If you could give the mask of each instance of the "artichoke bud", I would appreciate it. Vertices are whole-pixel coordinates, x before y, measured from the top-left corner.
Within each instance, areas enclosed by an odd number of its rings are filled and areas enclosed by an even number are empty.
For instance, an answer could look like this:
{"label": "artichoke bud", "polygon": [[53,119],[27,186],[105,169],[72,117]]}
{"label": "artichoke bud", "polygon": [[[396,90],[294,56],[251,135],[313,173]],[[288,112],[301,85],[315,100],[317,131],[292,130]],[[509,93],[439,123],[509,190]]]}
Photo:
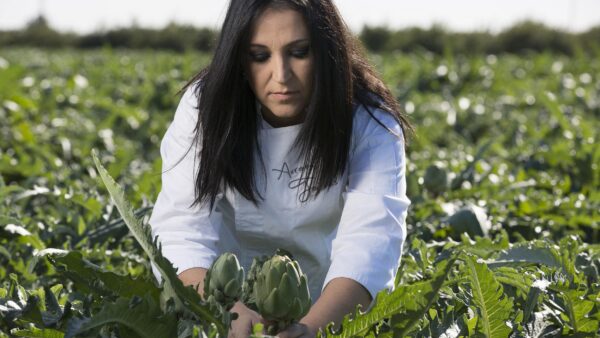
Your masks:
{"label": "artichoke bud", "polygon": [[258,275],[261,269],[263,264],[268,260],[268,256],[262,256],[260,257],[254,257],[250,268],[248,272],[247,277],[243,285],[243,291],[242,302],[252,310],[257,311],[255,297],[254,285]]}
{"label": "artichoke bud", "polygon": [[423,179],[423,184],[426,189],[433,194],[438,195],[446,191],[448,184],[448,175],[444,167],[441,163],[437,162],[427,167]]}
{"label": "artichoke bud", "polygon": [[279,323],[280,326],[299,320],[308,312],[311,304],[311,300],[305,275],[301,271],[298,263],[285,254],[285,256],[276,254],[267,261],[263,265],[258,272],[254,287],[254,293],[256,301],[256,305],[259,312],[265,319]]}
{"label": "artichoke bud", "polygon": [[213,296],[216,301],[221,304],[227,309],[231,308],[236,301],[239,300],[242,294],[242,285],[244,281],[244,272],[236,256],[231,253],[224,253],[218,257],[207,272],[204,282],[204,289],[205,297]]}
{"label": "artichoke bud", "polygon": [[448,218],[447,221],[452,228],[454,233],[458,235],[463,233],[467,233],[471,236],[487,236],[491,225],[487,219],[488,217],[484,209],[476,205],[469,204],[458,211]]}

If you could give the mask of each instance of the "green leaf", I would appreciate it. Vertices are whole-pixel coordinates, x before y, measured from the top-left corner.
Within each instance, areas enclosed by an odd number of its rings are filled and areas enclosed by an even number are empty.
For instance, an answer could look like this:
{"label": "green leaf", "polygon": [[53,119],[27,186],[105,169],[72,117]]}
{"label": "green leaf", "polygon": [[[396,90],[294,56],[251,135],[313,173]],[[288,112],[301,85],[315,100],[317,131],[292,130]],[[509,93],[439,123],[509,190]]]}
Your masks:
{"label": "green leaf", "polygon": [[[121,217],[119,217],[105,224],[92,228],[86,228],[82,239],[84,238],[88,240],[90,244],[103,243],[110,237],[121,237],[128,233],[128,229],[125,223]],[[152,210],[151,206],[147,207],[143,207],[139,209],[134,211],[135,218],[139,218],[143,217]]]}
{"label": "green leaf", "polygon": [[[37,233],[32,233],[24,227],[18,223],[7,223],[2,230],[7,233],[11,234],[15,238],[18,243],[25,245],[30,245],[37,250],[41,250],[45,248],[45,244],[39,237]],[[7,219],[1,218],[0,222]]]}
{"label": "green leaf", "polygon": [[473,160],[469,162],[466,168],[459,173],[452,181],[450,185],[450,190],[457,190],[462,186],[463,182],[467,181],[473,183],[473,181],[475,170],[475,166],[477,163],[483,156],[489,147],[489,146],[493,144],[494,139],[490,139],[484,144],[480,146]]}
{"label": "green leaf", "polygon": [[502,266],[494,269],[493,270],[496,280],[506,285],[509,285],[516,288],[522,292],[523,294],[527,294],[532,285],[535,280],[535,278],[529,274],[525,273],[520,270],[506,266]]}
{"label": "green leaf", "polygon": [[394,326],[398,331],[400,337],[411,331],[414,325],[418,323],[439,295],[439,291],[448,275],[456,258],[452,257],[437,264],[434,274],[431,279],[408,285],[398,285],[394,291],[383,290],[376,295],[376,299],[367,312],[361,312],[358,306],[353,316],[345,315],[339,330],[334,331],[330,322],[324,333],[329,337],[346,337],[365,336],[378,324],[382,321],[393,316]]}
{"label": "green leaf", "polygon": [[566,325],[570,327],[575,333],[592,333],[598,331],[600,324],[599,319],[592,316],[595,304],[597,308],[600,303],[597,291],[595,295],[586,296],[586,290],[572,289],[572,285],[567,281],[563,281],[549,287],[557,292],[554,305],[561,311],[561,316],[564,320]]}
{"label": "green leaf", "polygon": [[478,308],[479,316],[477,320],[477,330],[489,338],[504,338],[508,337],[512,330],[504,323],[509,319],[513,309],[513,301],[504,295],[502,286],[495,278],[493,274],[484,263],[480,263],[473,257],[466,257],[466,265],[470,280],[474,303]]}
{"label": "green leaf", "polygon": [[55,295],[48,286],[44,286],[42,290],[44,297],[44,303],[45,311],[42,312],[42,319],[46,327],[52,326],[58,323],[62,319],[66,312],[68,313],[70,310],[70,303],[66,306],[64,311],[60,306],[58,301]]}
{"label": "green leaf", "polygon": [[11,255],[10,253],[4,246],[0,245],[0,255],[4,256],[6,259],[6,260],[10,261],[11,259]]}
{"label": "green leaf", "polygon": [[6,322],[10,322],[17,321],[21,323],[31,323],[40,326],[46,326],[46,319],[48,319],[48,313],[42,312],[42,305],[38,296],[34,295],[30,295],[25,303],[19,302],[18,307],[16,308],[11,308],[7,310],[2,309],[2,317]]}
{"label": "green leaf", "polygon": [[81,252],[77,251],[66,251],[54,249],[40,251],[36,256],[39,257],[47,257],[49,261],[53,264],[59,273],[67,277],[75,283],[75,287],[85,292],[94,292],[103,295],[114,295],[124,297],[128,297],[149,293],[155,300],[159,300],[160,289],[156,287],[154,283],[140,278],[134,279],[130,277],[117,274],[113,272],[107,271],[96,265],[84,259]]}
{"label": "green leaf", "polygon": [[65,287],[61,284],[57,284],[53,286],[50,289],[55,295],[57,297],[63,289]]}
{"label": "green leaf", "polygon": [[64,338],[64,333],[60,331],[48,328],[41,329],[34,327],[27,329],[17,329],[11,330],[11,334],[18,337],[46,338]]}
{"label": "green leaf", "polygon": [[562,264],[557,252],[553,249],[549,243],[543,243],[538,242],[534,243],[526,243],[515,245],[509,249],[506,250],[493,260],[486,262],[489,268],[494,268],[502,266],[515,266],[531,264],[542,264],[551,267],[562,268]]}
{"label": "green leaf", "polygon": [[119,297],[115,303],[106,303],[102,309],[96,314],[90,318],[73,318],[69,321],[66,333],[64,338],[70,338],[89,330],[111,324],[119,324],[124,326],[134,332],[140,337],[172,337],[176,336],[177,330],[177,322],[174,313],[163,314],[159,306],[150,294],[146,294],[143,298],[137,297],[129,298]]}
{"label": "green leaf", "polygon": [[124,191],[114,180],[100,162],[98,158],[95,149],[92,152],[93,159],[100,176],[106,187],[122,218],[134,237],[151,260],[160,272],[163,279],[163,291],[162,295],[163,299],[162,306],[167,307],[168,299],[173,298],[176,310],[181,311],[185,309],[194,313],[207,322],[216,325],[220,335],[225,336],[229,321],[228,313],[222,314],[222,320],[213,314],[210,308],[201,298],[197,291],[190,287],[185,287],[178,277],[175,269],[170,261],[162,255],[161,247],[157,246],[158,241],[158,237],[152,240],[150,225],[143,225],[139,219],[135,216],[132,207],[125,197]]}
{"label": "green leaf", "polygon": [[485,237],[478,237],[476,241],[470,238],[470,236],[466,233],[461,234],[461,243],[460,248],[462,251],[471,253],[475,255],[483,258],[487,258],[498,251],[508,249],[509,247],[508,234],[502,233],[493,240],[489,238]]}
{"label": "green leaf", "polygon": [[393,316],[392,321],[394,328],[394,336],[405,337],[424,315],[431,306],[438,298],[439,292],[445,281],[456,259],[453,255],[449,260],[444,260],[438,263],[435,268],[435,273],[431,279],[420,287],[417,288],[412,285],[406,290],[405,297],[412,300],[407,302],[404,308],[400,313]]}
{"label": "green leaf", "polygon": [[525,332],[527,337],[535,338],[550,337],[558,337],[561,330],[551,326],[550,325],[543,313],[536,312],[532,317],[532,320],[523,327],[524,334]]}
{"label": "green leaf", "polygon": [[449,304],[447,307],[437,308],[431,308],[427,317],[428,321],[418,332],[414,332],[409,336],[418,337],[434,337],[457,338],[460,336],[461,332],[466,331],[467,327],[467,323],[463,321],[463,317],[461,314],[467,309],[462,307],[456,308]]}
{"label": "green leaf", "polygon": [[527,295],[526,302],[523,311],[523,315],[522,324],[526,324],[529,320],[530,316],[534,313],[535,307],[536,307],[538,303],[538,299],[542,291],[543,290],[538,287],[534,286],[532,286],[529,291]]}

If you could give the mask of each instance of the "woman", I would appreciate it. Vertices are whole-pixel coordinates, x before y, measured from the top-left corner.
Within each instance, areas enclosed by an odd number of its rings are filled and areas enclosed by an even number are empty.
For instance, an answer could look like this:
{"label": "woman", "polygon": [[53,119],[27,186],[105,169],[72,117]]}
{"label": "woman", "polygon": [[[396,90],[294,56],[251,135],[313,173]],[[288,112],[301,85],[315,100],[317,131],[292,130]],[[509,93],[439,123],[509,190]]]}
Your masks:
{"label": "woman", "polygon": [[[236,254],[247,271],[253,257],[273,254],[278,247],[292,253],[308,277],[313,306],[304,319],[279,333],[279,337],[311,337],[330,321],[338,322],[359,304],[366,308],[379,290],[392,287],[406,233],[404,223],[410,202],[405,193],[405,136],[413,130],[389,91],[369,65],[331,0],[231,0],[212,62],[188,84],[174,118],[161,143],[163,166],[162,187],[150,220],[154,236],[159,236],[165,256],[178,268],[179,278],[187,285],[202,285],[206,270],[219,253],[228,251]],[[248,336],[252,326],[262,320],[258,314],[238,302],[233,309],[240,317],[232,323],[231,336]],[[154,275],[161,277],[153,265]]]}

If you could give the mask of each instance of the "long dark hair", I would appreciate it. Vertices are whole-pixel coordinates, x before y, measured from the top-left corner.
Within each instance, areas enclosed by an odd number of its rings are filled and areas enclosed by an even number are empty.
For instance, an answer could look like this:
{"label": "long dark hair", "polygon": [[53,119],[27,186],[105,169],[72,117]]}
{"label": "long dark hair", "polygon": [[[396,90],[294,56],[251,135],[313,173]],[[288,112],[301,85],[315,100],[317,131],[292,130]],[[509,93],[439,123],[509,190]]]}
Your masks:
{"label": "long dark hair", "polygon": [[308,27],[314,59],[313,89],[306,111],[306,117],[293,146],[300,158],[305,158],[303,176],[309,185],[308,198],[317,196],[321,191],[333,185],[345,170],[349,155],[353,121],[353,103],[362,104],[377,122],[393,133],[374,117],[369,107],[380,108],[390,113],[400,124],[405,142],[414,131],[406,116],[402,112],[398,103],[365,57],[366,53],[358,39],[353,36],[331,0],[231,0],[228,9],[211,63],[190,80],[182,91],[193,85],[198,97],[198,120],[195,131],[197,142],[201,149],[198,154],[200,162],[195,184],[195,205],[210,202],[211,211],[219,192],[228,187],[234,187],[242,196],[258,205],[256,195],[264,199],[256,189],[254,178],[254,158],[255,150],[260,154],[255,96],[243,75],[245,59],[248,53],[251,27],[258,16],[267,8],[292,9],[302,14]]}

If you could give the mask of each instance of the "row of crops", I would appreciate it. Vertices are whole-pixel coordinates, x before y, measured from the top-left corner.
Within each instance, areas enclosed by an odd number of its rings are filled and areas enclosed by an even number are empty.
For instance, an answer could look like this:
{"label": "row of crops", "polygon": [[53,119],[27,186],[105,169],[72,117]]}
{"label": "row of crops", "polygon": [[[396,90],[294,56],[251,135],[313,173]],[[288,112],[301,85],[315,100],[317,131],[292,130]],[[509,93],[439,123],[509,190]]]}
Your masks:
{"label": "row of crops", "polygon": [[[527,56],[485,55],[475,57],[439,56],[423,53],[370,56],[389,86],[400,101],[418,130],[407,150],[407,185],[411,205],[407,220],[408,235],[393,293],[380,293],[369,309],[360,309],[345,319],[339,331],[331,327],[320,333],[324,336],[446,337],[595,337],[599,335],[600,205],[600,60],[583,56],[568,58],[545,53]],[[160,186],[160,142],[179,100],[177,92],[190,76],[209,62],[209,55],[100,50],[86,51],[0,50],[0,337],[205,337],[225,334],[231,315],[223,308],[202,300],[193,289],[183,287],[148,235],[147,220]],[[156,286],[148,261],[158,263],[168,283]],[[98,150],[95,163],[91,150]]]}

